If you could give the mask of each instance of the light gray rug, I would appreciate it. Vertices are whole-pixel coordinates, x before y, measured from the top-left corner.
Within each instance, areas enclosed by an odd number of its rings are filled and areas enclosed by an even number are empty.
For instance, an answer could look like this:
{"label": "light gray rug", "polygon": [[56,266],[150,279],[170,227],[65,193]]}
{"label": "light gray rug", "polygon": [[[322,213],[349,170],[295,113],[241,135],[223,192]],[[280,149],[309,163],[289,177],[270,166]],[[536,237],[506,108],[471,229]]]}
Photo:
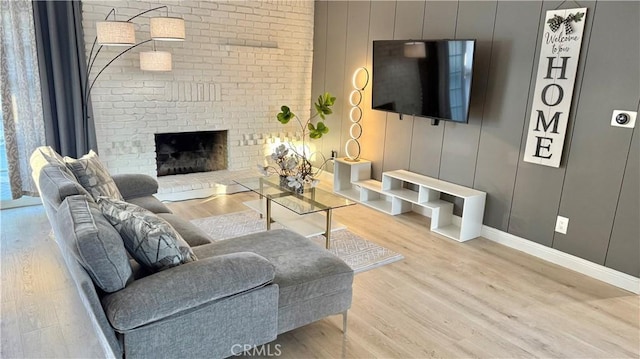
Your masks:
{"label": "light gray rug", "polygon": [[[384,265],[398,261],[404,258],[402,255],[371,242],[345,229],[333,232],[331,238],[330,251],[344,261],[357,273],[363,272]],[[239,236],[266,230],[266,224],[264,219],[260,219],[258,214],[253,211],[245,211],[192,220],[192,223],[206,232],[215,240],[224,240]],[[310,237],[313,242],[324,247],[325,243],[324,235]],[[275,222],[271,229],[283,228]]]}

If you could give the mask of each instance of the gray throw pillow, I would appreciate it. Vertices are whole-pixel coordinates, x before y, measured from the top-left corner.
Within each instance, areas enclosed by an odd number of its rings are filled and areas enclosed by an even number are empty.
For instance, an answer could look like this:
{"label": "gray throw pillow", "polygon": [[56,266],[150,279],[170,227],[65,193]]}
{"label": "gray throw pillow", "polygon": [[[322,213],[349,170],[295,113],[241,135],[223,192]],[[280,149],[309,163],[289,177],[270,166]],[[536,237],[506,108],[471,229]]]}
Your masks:
{"label": "gray throw pillow", "polygon": [[149,211],[133,204],[105,197],[99,197],[98,202],[104,215],[118,231],[122,237],[126,248],[132,257],[142,265],[156,271],[161,271],[185,263],[198,260],[189,246],[180,235],[168,222]]}
{"label": "gray throw pillow", "polygon": [[69,157],[64,158],[65,163],[77,179],[80,184],[92,195],[95,200],[99,197],[103,196],[119,200],[124,200],[114,181],[104,165],[100,161],[96,153],[92,149],[88,154],[78,159],[74,159]]}
{"label": "gray throw pillow", "polygon": [[63,240],[60,241],[68,246],[91,277],[96,285],[106,292],[111,293],[124,288],[132,279],[132,269],[120,234],[103,215],[98,207],[88,195],[74,195],[66,198],[57,211],[57,217]]}

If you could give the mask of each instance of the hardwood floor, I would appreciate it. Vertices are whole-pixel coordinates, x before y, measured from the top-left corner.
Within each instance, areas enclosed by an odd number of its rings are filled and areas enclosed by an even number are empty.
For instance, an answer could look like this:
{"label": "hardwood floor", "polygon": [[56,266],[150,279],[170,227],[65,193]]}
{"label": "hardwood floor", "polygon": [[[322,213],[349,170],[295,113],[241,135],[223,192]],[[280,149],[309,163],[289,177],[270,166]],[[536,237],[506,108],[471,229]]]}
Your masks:
{"label": "hardwood floor", "polygon": [[[552,358],[639,358],[639,296],[481,238],[461,244],[429,232],[429,219],[413,213],[392,217],[359,205],[333,211],[334,218],[362,237],[404,254],[405,260],[356,275],[352,308],[349,312],[349,327],[346,339],[341,332],[342,316],[334,316],[281,335],[277,340],[252,354],[274,354],[287,358],[428,358],[433,357],[456,358],[470,357],[489,358],[539,357]],[[77,309],[81,305],[53,242],[48,239],[48,224],[41,206],[0,211],[2,238],[1,357],[93,357],[102,355],[87,319]],[[242,202],[256,197],[248,192],[168,204],[175,213],[190,219],[246,210]]]}
{"label": "hardwood floor", "polygon": [[53,239],[49,237],[51,229],[43,207],[40,205],[28,207],[0,210],[0,272],[1,276],[0,307],[1,326],[0,331],[0,358],[82,358],[105,357],[96,337],[90,320],[82,311],[83,305],[67,270],[62,257]]}
{"label": "hardwood floor", "polygon": [[[359,274],[355,277],[353,303],[349,315],[348,339],[343,340],[340,316],[332,317],[282,335],[270,345],[272,353],[278,343],[283,357],[291,358],[328,357],[368,358],[372,357],[417,358],[436,357],[455,358],[470,357],[493,358],[531,357],[576,358],[639,358],[639,296],[482,238],[461,244],[429,232],[429,218],[413,213],[392,217],[359,205],[333,211],[334,218],[363,237],[405,255],[405,260]],[[252,194],[244,193],[169,204],[175,212],[191,219],[244,210],[240,202],[255,198]]]}

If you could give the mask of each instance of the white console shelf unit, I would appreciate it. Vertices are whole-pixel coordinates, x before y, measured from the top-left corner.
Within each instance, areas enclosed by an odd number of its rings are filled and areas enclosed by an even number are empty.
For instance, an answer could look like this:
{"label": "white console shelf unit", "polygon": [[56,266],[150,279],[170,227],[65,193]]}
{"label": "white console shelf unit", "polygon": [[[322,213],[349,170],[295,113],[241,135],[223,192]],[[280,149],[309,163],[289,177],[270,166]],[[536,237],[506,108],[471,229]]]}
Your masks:
{"label": "white console shelf unit", "polygon": [[[370,179],[371,171],[371,162],[364,160],[353,162],[341,159],[336,159],[334,169],[334,192],[373,208],[392,215],[396,215],[414,210],[430,213],[432,231],[461,242],[475,238],[481,235],[486,193],[448,182],[403,170],[390,171],[382,173],[382,182]],[[459,221],[454,219],[452,203],[440,199],[441,192],[463,199],[463,214]]]}
{"label": "white console shelf unit", "polygon": [[371,162],[367,160],[351,161],[344,159],[336,158],[334,161],[334,177],[333,182],[334,188],[334,192],[354,201],[360,201],[360,189],[352,184],[359,181],[369,180],[371,177]]}

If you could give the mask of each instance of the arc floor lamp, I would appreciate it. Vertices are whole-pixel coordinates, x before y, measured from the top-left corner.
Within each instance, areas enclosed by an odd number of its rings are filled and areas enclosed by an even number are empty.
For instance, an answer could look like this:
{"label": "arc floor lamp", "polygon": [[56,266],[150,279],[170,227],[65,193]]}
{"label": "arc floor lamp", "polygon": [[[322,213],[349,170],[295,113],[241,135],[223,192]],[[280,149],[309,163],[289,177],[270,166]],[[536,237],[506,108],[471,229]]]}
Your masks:
{"label": "arc floor lamp", "polygon": [[[168,6],[160,6],[139,13],[123,21],[117,21],[116,16],[116,9],[112,8],[106,16],[104,21],[96,22],[96,35],[89,54],[83,92],[83,107],[85,119],[88,119],[88,102],[91,91],[96,82],[105,69],[124,54],[141,45],[153,41],[153,50],[140,52],[140,69],[144,71],[172,71],[172,60],[171,53],[166,51],[155,51],[155,41],[185,41],[185,26],[182,18],[168,16]],[[162,9],[166,9],[166,16],[151,17],[149,21],[150,38],[136,43],[134,25],[133,20],[145,14]],[[104,46],[122,46],[126,48],[111,59],[99,70],[93,79],[90,78],[99,54]],[[108,18],[113,15],[113,20]]]}

